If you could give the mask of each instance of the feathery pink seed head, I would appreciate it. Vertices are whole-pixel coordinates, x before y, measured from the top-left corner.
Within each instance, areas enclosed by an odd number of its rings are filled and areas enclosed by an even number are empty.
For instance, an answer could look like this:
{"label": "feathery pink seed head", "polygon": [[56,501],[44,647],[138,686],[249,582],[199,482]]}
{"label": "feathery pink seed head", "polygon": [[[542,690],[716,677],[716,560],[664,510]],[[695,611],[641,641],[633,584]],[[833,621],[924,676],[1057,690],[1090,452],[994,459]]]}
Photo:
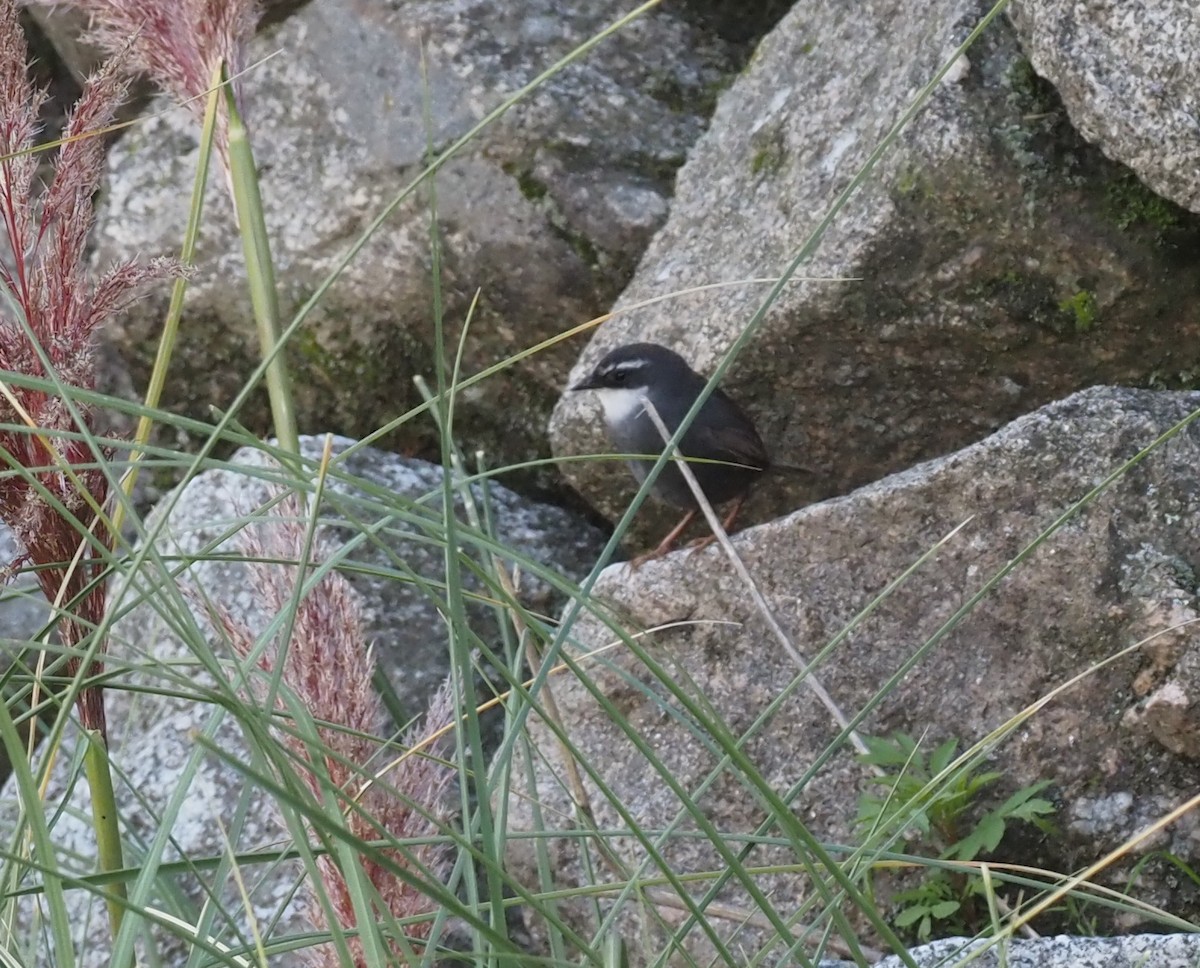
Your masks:
{"label": "feathery pink seed head", "polygon": [[[98,133],[110,124],[126,89],[120,63],[101,70],[87,82],[66,126],[68,141],[58,152],[53,179],[44,191],[35,183],[38,112],[46,96],[29,82],[24,41],[13,0],[0,0],[0,154],[16,156],[0,161],[0,239],[7,244],[9,259],[0,261],[0,279],[11,299],[0,303],[0,369],[45,379],[53,374],[65,385],[91,389],[95,384],[94,338],[97,328],[151,283],[182,271],[172,260],[119,265],[94,284],[86,269],[86,245],[94,216],[92,198],[102,175],[106,149]],[[40,566],[37,577],[48,600],[61,602],[66,614],[59,626],[64,644],[78,647],[103,617],[105,603],[104,558],[111,539],[96,513],[108,500],[108,478],[100,471],[79,466],[110,458],[110,452],[67,439],[63,434],[89,432],[92,414],[82,403],[70,408],[54,388],[22,388],[9,384],[12,399],[0,396],[0,422],[28,429],[0,431],[0,449],[9,465],[24,468],[33,481],[14,474],[0,478],[0,514],[23,549],[23,558]],[[98,690],[87,689],[79,697],[84,726],[103,730],[103,711]],[[78,672],[79,659],[69,659],[67,675]],[[96,675],[103,667],[96,661],[87,672]],[[83,543],[78,565],[70,565]]]}
{"label": "feathery pink seed head", "polygon": [[[382,704],[372,685],[374,658],[363,636],[361,612],[349,583],[336,572],[329,572],[299,601],[287,646],[272,645],[259,661],[265,674],[283,662],[283,680],[316,720],[338,725],[318,730],[327,751],[322,770],[350,801],[346,824],[351,833],[364,840],[378,840],[381,831],[397,839],[434,836],[447,815],[445,804],[457,774],[444,764],[440,742],[391,766],[395,754],[380,751],[380,742],[366,737],[376,734],[385,717]],[[293,496],[275,505],[273,512],[242,533],[242,549],[248,558],[260,560],[251,565],[251,580],[268,615],[292,607],[296,583],[311,569],[276,562],[300,559],[307,534],[301,505]],[[382,865],[365,856],[361,863],[386,907],[398,919],[427,914],[433,909],[428,898]],[[342,927],[354,928],[357,917],[346,882],[334,859],[323,855],[318,861],[325,890]],[[454,699],[447,683],[434,697],[422,725],[405,736],[404,746],[411,749],[454,722]],[[392,863],[441,875],[442,861],[438,848],[427,846],[386,852]],[[254,638],[247,629],[223,615],[224,625],[236,650],[245,657],[255,646]],[[300,763],[311,762],[312,751],[298,738],[289,736],[284,739]],[[306,780],[316,794],[324,793],[317,771],[305,771]],[[319,903],[309,907],[318,928],[324,928]],[[314,568],[326,554],[317,542],[312,549]],[[410,928],[410,936],[419,939],[428,928],[419,924]],[[351,949],[361,958],[361,943],[354,941]],[[265,693],[266,678],[261,680],[260,699]]]}
{"label": "feathery pink seed head", "polygon": [[[231,78],[241,72],[245,65],[245,51],[261,15],[258,0],[31,0],[43,6],[70,8],[90,16],[90,40],[112,55],[128,50],[127,70],[146,74],[154,83],[201,118],[205,108],[203,96],[210,87],[217,66],[224,63]],[[233,87],[241,111],[240,85],[235,79]],[[223,131],[219,142],[224,152],[225,140]]]}

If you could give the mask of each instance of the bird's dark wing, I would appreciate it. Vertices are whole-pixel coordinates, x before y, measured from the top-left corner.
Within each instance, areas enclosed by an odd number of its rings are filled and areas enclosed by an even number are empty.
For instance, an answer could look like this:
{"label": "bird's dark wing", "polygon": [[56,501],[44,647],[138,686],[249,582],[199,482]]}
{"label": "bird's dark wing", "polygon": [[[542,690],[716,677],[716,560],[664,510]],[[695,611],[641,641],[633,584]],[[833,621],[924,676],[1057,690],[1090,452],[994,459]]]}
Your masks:
{"label": "bird's dark wing", "polygon": [[743,432],[719,429],[715,430],[701,430],[697,436],[704,444],[704,451],[712,455],[713,459],[719,459],[754,468],[762,469],[768,466],[769,460],[764,446],[756,433],[752,438]]}
{"label": "bird's dark wing", "polygon": [[696,452],[733,463],[761,469],[769,466],[769,458],[766,449],[751,420],[733,400],[718,390],[710,399],[710,405],[728,410],[732,419],[718,421],[691,429],[698,445]]}

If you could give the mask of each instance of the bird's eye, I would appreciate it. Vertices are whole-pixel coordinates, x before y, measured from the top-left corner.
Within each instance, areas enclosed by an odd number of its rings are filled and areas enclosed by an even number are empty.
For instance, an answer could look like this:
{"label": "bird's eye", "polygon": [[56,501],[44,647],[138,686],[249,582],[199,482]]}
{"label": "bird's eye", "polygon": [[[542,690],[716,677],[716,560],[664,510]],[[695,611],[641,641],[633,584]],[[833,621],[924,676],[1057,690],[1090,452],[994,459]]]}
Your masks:
{"label": "bird's eye", "polygon": [[627,371],[621,370],[616,370],[610,375],[611,382],[618,385],[625,384],[627,376]]}

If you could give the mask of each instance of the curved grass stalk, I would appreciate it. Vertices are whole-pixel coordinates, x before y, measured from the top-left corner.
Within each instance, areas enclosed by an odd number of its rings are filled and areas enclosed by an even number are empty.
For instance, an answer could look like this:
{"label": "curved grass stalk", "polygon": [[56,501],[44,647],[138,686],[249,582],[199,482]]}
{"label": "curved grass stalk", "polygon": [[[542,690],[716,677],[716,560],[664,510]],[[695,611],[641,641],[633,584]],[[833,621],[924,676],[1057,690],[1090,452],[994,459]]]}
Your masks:
{"label": "curved grass stalk", "polygon": [[[217,111],[219,103],[221,76],[216,73],[208,97],[201,134],[198,161],[180,259],[182,265],[189,267],[193,264],[199,232],[207,181],[215,139]],[[148,411],[159,407],[172,355],[177,341],[188,279],[181,275],[174,282],[171,297],[147,387],[144,404]],[[126,495],[131,496],[136,483],[140,464],[155,421],[148,412],[140,415],[134,437],[134,448],[130,455],[131,464],[122,479],[121,485]],[[119,533],[124,517],[126,504],[122,503],[115,507],[113,517],[115,533]]]}

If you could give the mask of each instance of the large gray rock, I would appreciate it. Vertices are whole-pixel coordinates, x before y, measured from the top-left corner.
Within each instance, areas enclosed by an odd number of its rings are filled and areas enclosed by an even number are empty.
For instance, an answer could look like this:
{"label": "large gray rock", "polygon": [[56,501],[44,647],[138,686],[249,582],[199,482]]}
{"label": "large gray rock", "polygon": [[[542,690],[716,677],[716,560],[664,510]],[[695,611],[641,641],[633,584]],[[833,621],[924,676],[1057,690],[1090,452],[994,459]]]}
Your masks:
{"label": "large gray rock", "polygon": [[[287,843],[268,794],[220,758],[204,754],[189,787],[183,784],[184,771],[197,748],[196,736],[219,722],[207,739],[238,763],[248,759],[241,726],[213,700],[233,686],[213,680],[208,662],[177,634],[182,623],[191,621],[206,632],[209,655],[224,663],[230,656],[223,635],[212,628],[211,616],[224,614],[257,634],[271,618],[246,565],[233,559],[246,554],[228,534],[241,519],[272,497],[269,479],[278,475],[258,450],[239,451],[229,469],[201,473],[147,518],[146,528],[158,536],[154,548],[174,575],[191,615],[181,615],[180,599],[164,589],[156,566],[148,565],[112,606],[125,611],[110,636],[110,669],[125,669],[105,693],[112,757],[118,777],[117,796],[129,858],[135,858],[159,832],[158,818],[172,797],[186,794],[167,859],[224,856],[223,835],[242,799],[250,800],[237,849],[254,850]],[[418,713],[447,674],[447,628],[430,597],[445,577],[441,548],[412,516],[412,501],[423,498],[436,514],[442,478],[439,467],[365,448],[343,460],[330,475],[318,536],[335,549],[342,549],[351,535],[366,535],[368,523],[389,522],[347,556],[346,574],[360,599],[367,639],[409,713]],[[564,511],[525,500],[494,483],[487,493],[496,535],[503,545],[577,581],[590,567],[602,543],[599,533]],[[94,853],[86,781],[74,782],[59,813],[81,738],[68,728],[45,795],[55,842],[88,873]],[[288,864],[250,875],[252,917],[278,934],[310,929],[292,901],[298,871]],[[108,965],[108,923],[102,906],[84,890],[68,894],[82,968]],[[197,879],[182,876],[171,891],[156,890],[154,902],[166,911],[194,922],[204,898]],[[235,926],[218,919],[212,934],[231,945],[250,917],[232,882],[211,884],[236,915]],[[559,608],[562,598],[526,570],[520,587],[526,604],[540,612]],[[153,931],[162,965],[184,966],[191,947],[168,933]],[[500,646],[491,609],[474,613],[472,627],[489,646]],[[11,831],[15,793],[11,783],[4,790],[3,828]],[[324,439],[305,437],[301,449],[309,459],[319,458]],[[341,455],[352,441],[334,438],[333,454]],[[51,951],[41,951],[39,964],[50,964]]]}
{"label": "large gray rock", "polygon": [[[1196,757],[1200,751],[1196,566],[1200,559],[1200,428],[1194,423],[1137,464],[1055,532],[967,614],[868,716],[861,729],[875,736],[905,731],[934,745],[952,736],[973,744],[1073,677],[1093,670],[998,745],[987,765],[1003,774],[993,806],[1017,788],[1048,779],[1059,834],[1048,839],[1027,830],[1003,849],[1003,859],[1066,872],[1082,869],[1195,794]],[[847,716],[864,707],[899,667],[1001,569],[1114,470],[1200,406],[1200,395],[1098,388],[1086,391],[1019,419],[977,445],[737,535],[734,543],[799,652],[811,659],[908,567],[960,524],[964,529],[861,622],[816,672]],[[734,737],[742,737],[768,704],[793,686],[798,668],[777,644],[719,547],[698,555],[674,554],[631,573],[621,564],[603,572],[594,599],[628,632],[666,626],[640,642],[668,677],[704,704]],[[607,789],[586,783],[597,830],[625,827],[614,802],[649,830],[664,830],[681,814],[681,801],[622,729],[631,728],[683,790],[697,791],[717,762],[716,744],[627,646],[583,664],[594,689],[621,711],[616,723],[576,676],[554,682],[565,730]],[[782,795],[821,755],[838,731],[829,713],[801,686],[743,746],[757,771]],[[1200,896],[1162,857],[1200,864],[1200,817],[1193,811],[1098,874],[1099,883],[1123,889],[1137,863],[1136,896],[1185,919],[1200,916]],[[561,745],[542,723],[534,723],[536,798],[524,790],[509,803],[514,831],[550,828],[541,839],[560,889],[581,883],[578,852],[587,839],[552,837],[573,813],[563,787]],[[818,840],[857,843],[856,803],[870,773],[843,748],[788,805]],[[726,767],[698,801],[705,816],[731,836],[755,831],[764,807],[737,769]],[[786,916],[811,893],[792,852],[779,846],[753,850],[744,864],[778,870],[755,880]],[[724,868],[686,813],[678,835],[661,846],[666,863],[679,874]],[[717,901],[740,917],[713,921],[733,932],[747,957],[766,943],[753,902],[731,885]],[[615,633],[592,613],[571,627],[568,648],[583,653],[615,640]],[[538,883],[534,841],[513,837],[509,868],[526,884]],[[614,837],[608,845],[631,871],[646,860],[635,839]],[[624,936],[647,930],[651,949],[662,940],[650,918]],[[585,909],[558,908],[587,934]],[[697,930],[685,942],[702,962],[706,944]],[[1097,664],[1131,646],[1132,653],[1099,669]]]}
{"label": "large gray rock", "polygon": [[[476,294],[462,372],[470,375],[606,310],[666,212],[674,171],[702,129],[714,89],[732,63],[722,42],[663,11],[654,10],[530,95],[441,169],[436,200],[447,352],[451,359]],[[620,0],[565,5],[555,0],[498,4],[476,0],[430,0],[392,5],[320,0],[256,39],[247,60],[257,63],[245,79],[245,97],[284,313],[290,319],[368,225],[424,169],[429,146],[440,152],[558,59],[628,10]],[[414,373],[433,378],[435,360],[429,192],[423,188],[402,202],[324,297],[290,347],[301,426],[326,426],[360,437],[421,401],[412,384]],[[260,356],[246,291],[242,249],[220,170],[209,185],[203,230],[174,366],[189,379],[168,381],[168,404],[206,418],[210,404],[225,408]],[[197,155],[198,130],[191,114],[156,101],[149,116],[115,145],[95,235],[97,264],[106,265],[121,253],[175,254],[183,236]],[[486,448],[494,464],[546,455],[545,422],[575,349],[562,345],[460,395],[458,431],[467,449]],[[166,296],[137,305],[109,333],[142,386],[156,349]],[[437,438],[427,418],[401,426],[390,442],[411,451]],[[262,427],[267,414],[261,398],[241,418]]]}
{"label": "large gray rock", "polygon": [[[401,514],[381,533],[382,546],[369,541],[351,556],[351,560],[370,567],[347,572],[353,586],[362,594],[364,625],[368,638],[376,643],[377,659],[410,715],[421,711],[448,671],[448,653],[438,601],[412,584],[419,579],[439,583],[445,580],[444,547],[436,542],[438,524],[414,524],[405,522],[406,509],[385,498],[367,498],[352,482],[362,480],[390,495],[411,501],[420,498],[436,512],[441,503],[442,467],[365,447],[344,458],[337,457],[354,442],[335,437],[332,451],[341,471],[327,485],[330,519],[324,531],[338,546],[361,534],[365,526],[389,514]],[[506,548],[577,580],[589,572],[605,542],[603,534],[568,511],[524,498],[493,482],[485,494],[476,489],[476,501],[491,515],[497,540]],[[240,450],[232,460],[244,469],[206,471],[164,502],[176,501],[162,545],[189,559],[222,539],[232,523],[269,499],[269,486],[262,476],[268,460],[260,450]],[[207,555],[189,568],[189,577],[198,587],[217,590],[219,600],[244,615],[256,611],[256,592],[246,583],[244,566]],[[543,614],[554,611],[561,599],[547,583],[525,573],[520,590],[527,606]],[[494,609],[478,605],[470,611],[474,629],[484,642],[498,649],[501,643]],[[319,459],[324,438],[304,437],[301,452],[311,459]],[[480,584],[466,572],[462,579],[469,590],[479,590]],[[457,515],[466,520],[461,503]]]}
{"label": "large gray rock", "polygon": [[1013,0],[1007,10],[1036,71],[1054,84],[1077,130],[1107,155],[1132,169],[1153,191],[1194,212],[1200,212],[1200,126],[1197,122],[1197,92],[1200,88],[1200,13],[1195,4],[1160,0]]}
{"label": "large gray rock", "polygon": [[[1009,23],[1001,18],[954,68],[829,230],[801,276],[851,280],[789,286],[731,370],[725,387],[754,414],[777,459],[821,472],[818,480],[761,487],[747,520],[766,520],[816,497],[836,494],[979,439],[1008,420],[1086,385],[1135,381],[1188,387],[1200,363],[1200,264],[1187,255],[1200,239],[1199,222],[1152,195],[1075,134],[1049,87],[1032,73]],[[575,380],[614,345],[642,338],[671,345],[708,373],[759,307],[768,287],[747,282],[630,308],[643,300],[715,282],[757,279],[779,273],[914,97],[992,5],[984,0],[934,0],[917,15],[905,0],[853,5],[834,0],[798,4],[762,43],[747,69],[721,97],[710,126],[679,173],[671,213],[616,307],[624,312],[600,329],[571,374]],[[592,454],[608,450],[590,393],[564,397],[551,418],[552,444],[557,454]],[[632,479],[619,465],[575,462],[563,468],[575,486],[611,517],[626,505]],[[647,530],[666,528],[668,515],[647,513]]]}

